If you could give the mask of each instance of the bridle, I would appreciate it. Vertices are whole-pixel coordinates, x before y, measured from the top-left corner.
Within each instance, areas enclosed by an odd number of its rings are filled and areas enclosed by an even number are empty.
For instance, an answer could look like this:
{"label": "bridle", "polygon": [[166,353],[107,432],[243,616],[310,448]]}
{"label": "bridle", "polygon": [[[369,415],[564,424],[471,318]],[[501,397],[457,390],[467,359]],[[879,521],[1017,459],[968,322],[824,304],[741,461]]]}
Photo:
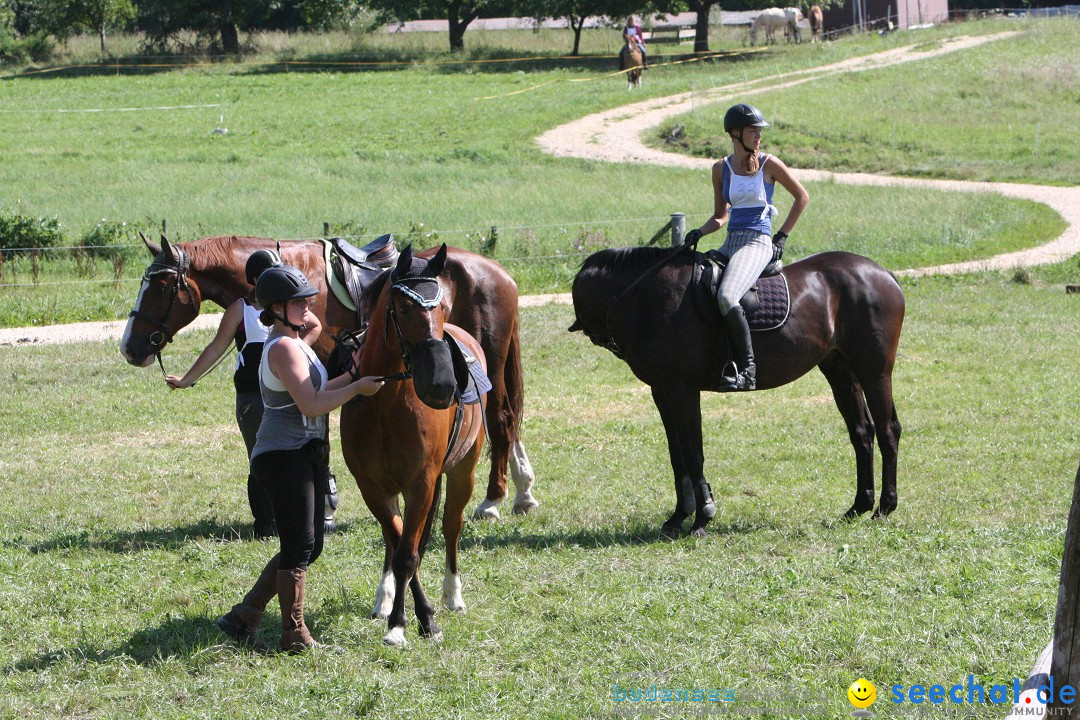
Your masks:
{"label": "bridle", "polygon": [[[425,309],[430,310],[438,306],[443,296],[443,288],[436,278],[421,277],[419,278],[403,278],[394,282],[390,289],[391,292],[397,291],[402,293]],[[412,379],[411,359],[409,353],[411,346],[405,339],[400,327],[394,302],[388,298],[387,311],[389,323],[394,329],[405,370],[392,376],[385,376],[383,380]],[[429,298],[418,292],[417,287],[426,284],[434,284],[437,288],[434,299]]]}
{"label": "bridle", "polygon": [[[175,335],[169,328],[167,323],[182,289],[190,295],[191,289],[186,275],[190,265],[189,255],[181,248],[174,246],[177,254],[175,264],[159,260],[160,253],[147,268],[142,279],[144,283],[148,283],[156,276],[167,274],[175,274],[175,281],[170,289],[169,301],[165,311],[160,320],[138,309],[133,309],[128,315],[158,328],[151,333],[148,340],[152,351],[156,357],[163,376],[168,377],[163,365],[161,353],[165,346],[173,341]],[[211,368],[208,373],[220,364],[220,360]]]}
{"label": "bridle", "polygon": [[639,275],[627,286],[621,291],[609,305],[604,319],[605,327],[609,329],[609,334],[605,342],[596,344],[610,351],[617,357],[623,358],[622,350],[610,335],[611,313],[616,306],[643,280],[651,274],[658,268],[686,250],[694,251],[699,238],[688,243],[684,243],[671,248]]}
{"label": "bridle", "polygon": [[[444,291],[442,286],[435,277],[415,277],[396,280],[390,289],[391,293],[395,291],[400,292],[426,310],[430,311],[439,305],[443,297]],[[406,341],[400,327],[394,302],[388,297],[387,315],[397,338],[405,371],[389,376],[382,376],[381,381],[412,379],[411,359],[409,353],[411,346]],[[442,466],[446,463],[458,438],[464,415],[464,405],[460,388],[455,388],[454,398],[455,416],[446,451],[442,461]],[[420,286],[433,283],[437,288],[433,297],[428,297],[420,291]],[[454,341],[445,337],[443,341],[449,343]],[[486,417],[481,410],[482,416],[486,425]]]}

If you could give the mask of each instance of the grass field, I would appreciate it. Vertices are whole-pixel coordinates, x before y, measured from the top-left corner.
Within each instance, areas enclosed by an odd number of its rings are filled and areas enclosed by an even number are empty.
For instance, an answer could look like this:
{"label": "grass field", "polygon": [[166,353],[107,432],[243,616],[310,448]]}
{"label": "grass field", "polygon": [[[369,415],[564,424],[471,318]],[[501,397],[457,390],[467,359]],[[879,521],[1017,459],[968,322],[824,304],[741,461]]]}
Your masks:
{"label": "grass field", "polygon": [[[250,234],[289,238],[320,236],[325,221],[335,233],[373,235],[388,231],[426,246],[442,241],[475,250],[496,226],[500,236],[493,255],[511,269],[525,293],[563,291],[583,256],[601,247],[643,243],[677,211],[699,223],[711,212],[711,189],[703,172],[554,159],[541,153],[532,138],[557,124],[636,99],[692,91],[827,63],[911,42],[911,35],[857,37],[823,46],[779,46],[730,58],[653,68],[643,93],[630,95],[607,67],[567,62],[555,70],[506,63],[442,64],[443,54],[406,68],[377,72],[363,66],[339,70],[299,72],[260,62],[208,64],[173,72],[28,75],[0,82],[5,132],[0,137],[0,212],[59,219],[73,244],[103,218],[155,229],[165,217],[172,239],[187,240],[210,234]],[[967,196],[920,191],[839,188],[817,182],[809,188],[815,202],[788,248],[791,258],[831,248],[865,253],[897,269],[981,257],[1042,243],[1060,232],[1060,221],[1047,209],[1011,199],[971,203]],[[99,283],[74,275],[70,265],[41,268],[36,284],[29,260],[8,262],[0,270],[0,324],[7,326],[124,317],[129,309],[143,261],[130,258],[117,285],[108,262],[98,268]],[[929,43],[951,35],[1015,29],[1016,24],[991,22],[942,27],[914,36]],[[947,78],[955,86],[993,87],[984,70],[965,74],[963,65]],[[867,94],[893,91],[895,75],[864,73]],[[1054,159],[1042,157],[1017,160],[1039,169],[1054,165]],[[1022,104],[1011,104],[1009,117],[1020,123],[1028,115]],[[955,134],[952,123],[927,127],[937,135]],[[838,153],[847,141],[829,137],[824,147]],[[744,51],[738,37],[713,47]],[[1030,57],[1043,57],[1048,44],[1039,43]]]}
{"label": "grass field", "polygon": [[[383,622],[367,620],[381,557],[379,533],[334,451],[343,495],[342,527],[312,571],[307,607],[317,636],[344,648],[343,655],[258,656],[228,646],[211,624],[244,590],[274,546],[249,540],[242,445],[234,427],[228,374],[220,371],[184,395],[169,395],[155,369],[126,370],[113,344],[0,349],[7,390],[0,420],[9,432],[0,451],[0,495],[8,500],[0,534],[0,600],[12,629],[0,649],[0,717],[214,718],[321,717],[614,717],[613,684],[755,691],[791,689],[825,694],[830,718],[850,711],[844,691],[859,676],[878,683],[878,717],[896,717],[883,688],[899,683],[1006,682],[1025,675],[1051,631],[1068,498],[1077,461],[1080,374],[1071,358],[1080,328],[1075,299],[1053,284],[1057,267],[1024,286],[995,275],[904,282],[909,310],[896,373],[897,403],[901,420],[900,507],[888,522],[838,522],[854,493],[852,452],[824,380],[816,373],[777,391],[742,397],[705,397],[707,470],[720,508],[709,539],[666,541],[656,531],[673,504],[663,432],[647,392],[613,356],[564,331],[573,318],[567,306],[523,310],[527,395],[524,437],[538,476],[539,512],[496,524],[468,523],[462,544],[467,615],[438,614],[447,638],[439,647],[417,640],[412,619],[406,651],[382,648]],[[179,366],[191,361],[210,335],[183,335],[168,359]],[[442,546],[437,536],[422,573],[430,589],[438,592]],[[1001,707],[964,707],[977,717],[1002,717]],[[265,635],[273,643],[278,613],[268,612]],[[687,716],[683,703],[668,716]]]}
{"label": "grass field", "polygon": [[[845,689],[862,676],[878,685],[877,718],[903,717],[889,701],[892,684],[1010,683],[1025,676],[1051,635],[1066,518],[1080,442],[1079,299],[1060,287],[1080,278],[1080,257],[1063,263],[1024,271],[902,280],[908,308],[894,380],[901,423],[899,509],[886,521],[839,522],[854,493],[853,453],[824,379],[816,373],[770,393],[704,397],[706,469],[719,508],[708,539],[664,540],[657,531],[674,503],[666,443],[648,392],[615,357],[566,330],[574,318],[566,305],[522,309],[526,399],[523,437],[538,477],[536,514],[466,526],[462,544],[465,615],[437,614],[446,636],[441,646],[418,640],[412,618],[404,651],[381,646],[385,623],[368,619],[382,556],[380,534],[334,448],[342,495],[341,528],[312,569],[306,605],[315,636],[343,650],[297,657],[250,654],[224,641],[212,621],[240,597],[276,546],[252,540],[244,488],[246,470],[227,371],[220,370],[189,391],[169,394],[156,368],[130,369],[113,343],[0,349],[4,394],[0,451],[0,603],[10,628],[0,648],[0,718],[612,718],[615,687],[728,690],[753,698],[784,691],[819,696],[824,718],[851,712]],[[709,187],[702,173],[555,160],[541,155],[530,140],[538,130],[629,100],[619,81],[593,83],[588,93],[567,90],[585,71],[453,72],[431,66],[386,73],[263,73],[236,65],[132,77],[27,78],[0,82],[0,98],[14,129],[0,135],[0,184],[10,205],[87,228],[103,215],[157,223],[164,214],[181,238],[230,231],[289,236],[317,234],[324,219],[398,231],[457,240],[453,232],[501,226],[499,251],[526,288],[561,287],[584,251],[647,237],[671,210],[709,211]],[[897,268],[1033,245],[1058,233],[1061,220],[1036,206],[894,190],[874,191],[814,184],[814,202],[788,248],[797,255],[825,248],[858,249]],[[765,74],[904,41],[900,35],[782,49],[743,62],[652,73],[646,93],[660,95],[731,81],[732,73]],[[70,317],[74,285],[0,292],[0,319]],[[30,108],[197,104],[216,94],[229,100],[227,136],[212,136],[220,110],[111,115],[30,113]],[[136,287],[122,283],[116,291],[87,291],[75,304],[92,315],[126,314]],[[210,334],[181,334],[164,359],[169,369],[190,365]],[[438,533],[421,572],[430,592],[438,595],[443,547]],[[948,716],[1002,718],[1005,708],[988,704],[942,710]],[[531,279],[519,254],[543,255],[570,252]],[[481,106],[461,99],[531,87],[551,79],[553,85]],[[934,29],[926,37],[1001,29],[993,23]],[[742,703],[766,717],[791,717],[778,704]],[[665,706],[666,717],[696,717],[689,702]],[[276,643],[278,612],[269,610],[262,637]],[[650,189],[647,207],[624,200],[638,186]],[[77,280],[72,265],[41,270]],[[1055,155],[1031,159],[1058,173]]]}

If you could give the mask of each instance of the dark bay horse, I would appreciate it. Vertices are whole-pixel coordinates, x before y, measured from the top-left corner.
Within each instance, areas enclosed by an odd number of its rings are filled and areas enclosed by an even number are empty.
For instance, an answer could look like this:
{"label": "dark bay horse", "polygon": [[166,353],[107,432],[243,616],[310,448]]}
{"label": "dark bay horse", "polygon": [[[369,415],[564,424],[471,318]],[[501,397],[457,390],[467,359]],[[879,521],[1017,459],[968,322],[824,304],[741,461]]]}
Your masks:
{"label": "dark bay horse", "polygon": [[[837,406],[846,423],[856,458],[857,486],[854,503],[844,516],[849,518],[874,509],[874,444],[876,436],[882,459],[882,490],[876,515],[888,515],[897,505],[896,479],[898,446],[901,430],[893,402],[892,375],[905,309],[904,297],[894,275],[867,258],[844,252],[828,252],[809,257],[784,268],[791,296],[789,318],[778,329],[752,333],[757,365],[757,390],[783,386],[818,366],[829,382]],[[682,252],[662,263],[663,250],[656,248],[604,249],[587,258],[572,284],[576,321],[569,330],[582,330],[591,341],[621,356],[639,379],[650,387],[666,431],[676,490],[676,509],[663,526],[664,533],[678,534],[686,517],[697,511],[691,532],[699,535],[716,512],[703,471],[702,426],[699,392],[708,388],[722,333],[718,313],[714,319],[694,298],[691,280],[700,253]]]}
{"label": "dark bay horse", "polygon": [[[505,496],[508,467],[515,486],[514,513],[528,512],[539,505],[530,492],[535,477],[519,434],[524,400],[516,284],[500,264],[464,249],[448,248],[443,281],[452,304],[449,320],[479,340],[489,363],[492,388],[486,408],[490,435],[491,465],[486,498],[474,512],[478,517],[499,518],[497,506]],[[254,250],[277,247],[276,240],[252,237],[222,236],[171,245],[163,236],[161,246],[145,241],[154,260],[147,270],[121,342],[121,352],[130,364],[143,367],[151,364],[175,333],[195,319],[204,299],[225,307],[252,292],[243,274],[246,260]],[[358,328],[360,320],[327,289],[323,243],[316,241],[281,242],[282,261],[301,269],[320,293],[311,308],[324,327],[315,349],[324,363],[333,347],[333,334]],[[432,256],[434,249],[418,255]]]}
{"label": "dark bay horse", "polygon": [[[388,618],[387,645],[405,645],[405,585],[411,588],[422,637],[437,638],[441,633],[434,621],[434,610],[421,585],[418,572],[437,509],[440,477],[446,475],[446,501],[443,518],[446,558],[443,599],[449,610],[464,611],[458,568],[458,542],[463,524],[463,512],[473,490],[473,473],[483,444],[481,404],[454,405],[457,384],[444,331],[459,339],[482,364],[484,354],[478,342],[466,332],[445,322],[450,314],[450,296],[440,275],[447,257],[445,244],[430,261],[415,259],[407,247],[388,281],[382,275],[368,333],[358,364],[358,375],[393,376],[408,371],[412,377],[400,382],[388,381],[377,394],[343,406],[341,424],[343,454],[369,508],[381,525],[386,548],[373,616]],[[455,430],[455,407],[463,408],[459,430]],[[404,520],[399,513],[398,497],[404,498]]]}

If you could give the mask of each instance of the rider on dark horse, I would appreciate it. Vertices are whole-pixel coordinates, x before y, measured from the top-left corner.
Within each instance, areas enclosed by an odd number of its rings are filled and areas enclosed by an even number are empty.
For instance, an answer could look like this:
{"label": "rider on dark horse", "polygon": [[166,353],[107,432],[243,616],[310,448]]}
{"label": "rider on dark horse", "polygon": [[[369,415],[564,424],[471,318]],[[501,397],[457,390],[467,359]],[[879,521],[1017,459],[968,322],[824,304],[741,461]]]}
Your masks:
{"label": "rider on dark horse", "polygon": [[[729,259],[721,281],[718,300],[725,327],[732,345],[734,361],[724,368],[720,391],[754,390],[756,386],[756,369],[749,327],[740,301],[770,263],[781,259],[786,239],[810,200],[806,190],[777,156],[760,153],[762,128],[769,126],[760,110],[748,104],[736,104],[725,113],[724,126],[732,141],[733,153],[712,166],[715,212],[704,225],[687,233],[686,241],[689,245],[727,225],[727,239],[718,252]],[[778,213],[772,202],[774,186],[778,181],[795,199],[779,232],[772,233],[772,217]]]}

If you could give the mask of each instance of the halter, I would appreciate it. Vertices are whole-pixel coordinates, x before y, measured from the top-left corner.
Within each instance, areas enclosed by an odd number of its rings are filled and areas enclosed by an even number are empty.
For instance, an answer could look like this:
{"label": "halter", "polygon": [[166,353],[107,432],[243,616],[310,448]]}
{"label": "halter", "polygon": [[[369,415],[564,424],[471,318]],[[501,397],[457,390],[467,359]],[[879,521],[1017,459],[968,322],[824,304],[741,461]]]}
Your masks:
{"label": "halter", "polygon": [[[158,361],[163,377],[167,376],[161,357],[161,352],[165,346],[173,341],[174,336],[167,323],[181,289],[190,293],[190,288],[186,275],[190,265],[189,255],[181,248],[174,246],[177,253],[175,264],[155,259],[147,268],[142,279],[144,283],[159,275],[175,274],[176,278],[171,288],[169,302],[164,314],[159,320],[137,309],[131,311],[128,315],[158,328],[149,336],[150,345]],[[220,359],[206,374],[214,370],[221,361]]]}

